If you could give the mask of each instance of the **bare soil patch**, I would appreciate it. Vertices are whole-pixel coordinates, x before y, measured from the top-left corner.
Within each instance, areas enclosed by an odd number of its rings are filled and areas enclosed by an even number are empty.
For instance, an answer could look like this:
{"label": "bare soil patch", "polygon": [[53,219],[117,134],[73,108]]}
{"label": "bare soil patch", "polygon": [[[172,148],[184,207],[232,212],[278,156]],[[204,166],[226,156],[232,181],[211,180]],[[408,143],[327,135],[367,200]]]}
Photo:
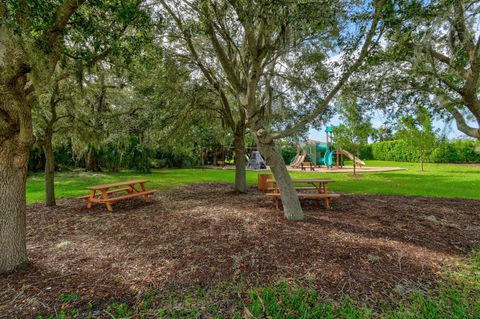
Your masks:
{"label": "bare soil patch", "polygon": [[39,313],[50,313],[61,306],[59,294],[78,292],[85,303],[92,300],[119,301],[148,290],[181,291],[199,285],[207,288],[221,282],[241,280],[251,286],[258,285],[264,286],[287,280],[312,287],[327,297],[339,298],[344,294],[368,303],[397,298],[399,291],[434,286],[442,267],[468,254],[474,246],[480,244],[480,201],[472,200],[378,195],[346,195],[333,202],[331,211],[316,202],[305,202],[306,221],[288,222],[264,194],[252,188],[250,194],[235,194],[227,184],[197,184],[156,195],[153,203],[144,203],[141,199],[115,204],[113,213],[108,213],[102,205],[87,211],[78,200],[61,200],[57,208],[46,208],[41,204],[29,205],[28,210],[28,248],[31,264],[19,271],[0,277],[0,316],[28,316]]}

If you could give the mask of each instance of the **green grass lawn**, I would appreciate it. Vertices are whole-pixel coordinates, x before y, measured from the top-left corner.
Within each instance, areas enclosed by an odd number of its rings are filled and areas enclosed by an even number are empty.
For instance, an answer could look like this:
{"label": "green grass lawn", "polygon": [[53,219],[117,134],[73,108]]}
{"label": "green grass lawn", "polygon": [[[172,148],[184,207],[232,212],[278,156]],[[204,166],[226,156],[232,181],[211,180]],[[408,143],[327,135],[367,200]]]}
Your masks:
{"label": "green grass lawn", "polygon": [[[361,173],[362,177],[350,177],[351,173],[290,172],[293,177],[327,177],[335,180],[331,187],[334,191],[350,193],[385,194],[418,195],[425,196],[471,198],[480,199],[480,167],[472,167],[450,164],[425,164],[425,172],[420,172],[419,164],[396,162],[368,161],[366,166],[402,167],[408,170],[376,173]],[[141,178],[145,178],[151,180],[150,187],[165,190],[177,186],[202,182],[234,182],[234,170],[208,169],[165,169],[163,170],[154,170],[149,174],[141,174],[129,171],[113,173],[59,172],[56,176],[56,194],[58,198],[79,196],[88,193],[84,188],[88,186]],[[27,203],[41,202],[44,197],[44,175],[39,173],[30,175],[27,181]],[[254,185],[257,180],[257,172],[249,171],[247,175],[248,183]]]}

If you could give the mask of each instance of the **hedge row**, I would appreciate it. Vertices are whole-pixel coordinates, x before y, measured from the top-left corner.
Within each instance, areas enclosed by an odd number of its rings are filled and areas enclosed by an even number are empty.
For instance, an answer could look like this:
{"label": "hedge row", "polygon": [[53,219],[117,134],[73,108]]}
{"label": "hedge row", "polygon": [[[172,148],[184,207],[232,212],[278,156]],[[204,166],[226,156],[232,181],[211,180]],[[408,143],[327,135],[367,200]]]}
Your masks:
{"label": "hedge row", "polygon": [[[457,140],[455,141],[444,141],[440,143],[430,152],[426,154],[424,161],[434,163],[480,163],[480,142],[471,140]],[[365,156],[361,159],[370,159],[390,161],[419,162],[419,151],[413,147],[405,140],[388,141],[380,142],[364,146],[361,152]]]}

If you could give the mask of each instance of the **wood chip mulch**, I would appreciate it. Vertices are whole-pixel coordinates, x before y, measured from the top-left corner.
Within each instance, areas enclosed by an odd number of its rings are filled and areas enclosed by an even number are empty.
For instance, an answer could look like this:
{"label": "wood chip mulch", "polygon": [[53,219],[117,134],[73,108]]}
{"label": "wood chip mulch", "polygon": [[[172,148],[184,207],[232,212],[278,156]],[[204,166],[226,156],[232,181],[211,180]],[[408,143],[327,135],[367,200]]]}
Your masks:
{"label": "wood chip mulch", "polygon": [[179,291],[200,285],[206,287],[222,282],[240,280],[251,286],[264,286],[287,280],[316,289],[321,294],[335,299],[347,294],[354,299],[369,303],[395,298],[400,291],[435,286],[444,265],[451,264],[469,254],[474,246],[480,244],[480,201],[473,200],[396,196],[392,195],[345,195],[333,202],[331,211],[314,202],[305,203],[306,221],[288,222],[264,194],[253,189],[247,194],[236,194],[228,184],[196,184],[155,195],[154,202],[146,204],[141,199],[116,203],[112,214],[100,205],[88,210],[76,199],[61,200],[56,208],[46,208],[41,204],[29,205],[27,213],[28,222],[27,237],[30,265],[14,273],[0,276],[0,316],[27,316],[39,313],[50,313],[58,306],[60,294],[78,292],[84,302],[95,300],[121,300],[138,292],[151,291]]}

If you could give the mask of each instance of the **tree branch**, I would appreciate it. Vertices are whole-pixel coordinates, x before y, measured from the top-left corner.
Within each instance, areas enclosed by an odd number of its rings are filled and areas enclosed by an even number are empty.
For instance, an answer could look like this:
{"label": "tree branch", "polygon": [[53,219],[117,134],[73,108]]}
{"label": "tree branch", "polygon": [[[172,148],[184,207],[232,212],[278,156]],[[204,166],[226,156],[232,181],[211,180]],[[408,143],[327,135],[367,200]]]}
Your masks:
{"label": "tree branch", "polygon": [[456,31],[457,35],[468,54],[471,62],[473,62],[474,58],[474,52],[475,48],[474,41],[466,26],[465,21],[465,12],[463,6],[463,1],[458,1],[454,1],[454,17],[453,24]]}
{"label": "tree branch", "polygon": [[468,136],[480,139],[480,128],[475,128],[468,125],[465,120],[463,115],[461,113],[456,107],[454,107],[447,109],[447,111],[452,114],[455,120],[456,124],[458,130],[462,132]]}
{"label": "tree branch", "polygon": [[70,18],[75,12],[86,0],[66,0],[63,4],[58,7],[55,15],[54,22],[52,28],[47,32],[49,33],[47,36],[49,39],[50,44],[54,45],[54,42],[58,41],[58,36],[62,33],[70,19]]}
{"label": "tree branch", "polygon": [[277,139],[293,135],[305,128],[308,124],[310,122],[321,114],[328,106],[331,101],[349,79],[352,74],[360,67],[366,57],[370,47],[370,45],[375,34],[379,22],[381,18],[381,10],[385,1],[386,0],[378,0],[375,6],[375,10],[371,25],[361,49],[359,55],[353,64],[342,75],[337,83],[328,94],[315,108],[311,113],[304,116],[293,126],[280,132],[273,132],[271,135],[273,139]]}
{"label": "tree branch", "polygon": [[239,78],[235,71],[234,67],[233,67],[217,37],[214,28],[209,21],[206,25],[207,29],[207,33],[211,40],[214,49],[218,57],[219,61],[222,66],[229,81],[235,90],[238,91],[242,90],[242,86]]}

